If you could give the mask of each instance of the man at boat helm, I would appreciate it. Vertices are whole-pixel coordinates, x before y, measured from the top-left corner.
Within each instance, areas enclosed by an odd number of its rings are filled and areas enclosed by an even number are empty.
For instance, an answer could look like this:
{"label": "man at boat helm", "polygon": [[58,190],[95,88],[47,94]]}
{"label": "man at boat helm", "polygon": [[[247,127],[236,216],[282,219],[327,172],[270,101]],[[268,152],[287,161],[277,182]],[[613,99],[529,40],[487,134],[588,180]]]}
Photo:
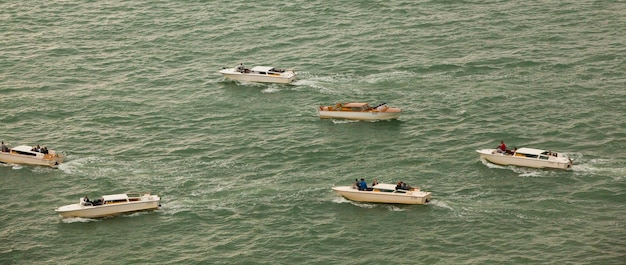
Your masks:
{"label": "man at boat helm", "polygon": [[361,181],[359,183],[359,190],[367,190],[367,184],[365,180],[363,179],[365,178],[361,178]]}
{"label": "man at boat helm", "polygon": [[502,140],[501,143],[499,147],[498,146],[499,152],[504,153],[506,153],[507,149],[505,144]]}

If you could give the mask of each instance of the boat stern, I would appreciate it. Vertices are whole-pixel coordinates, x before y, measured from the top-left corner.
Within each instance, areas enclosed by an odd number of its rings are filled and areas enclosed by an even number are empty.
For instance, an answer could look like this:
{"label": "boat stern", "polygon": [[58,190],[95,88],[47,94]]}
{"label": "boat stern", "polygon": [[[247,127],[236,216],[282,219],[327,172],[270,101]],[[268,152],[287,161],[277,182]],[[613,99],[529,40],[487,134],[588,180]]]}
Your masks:
{"label": "boat stern", "polygon": [[426,192],[426,195],[424,196],[425,200],[425,203],[428,203],[432,201],[432,192]]}
{"label": "boat stern", "polygon": [[297,78],[297,74],[292,70],[286,70],[283,74],[283,76],[287,78],[289,83],[294,82]]}
{"label": "boat stern", "polygon": [[573,160],[569,158],[565,157],[560,157],[562,161],[562,163],[561,164],[563,169],[572,169],[573,165]]}

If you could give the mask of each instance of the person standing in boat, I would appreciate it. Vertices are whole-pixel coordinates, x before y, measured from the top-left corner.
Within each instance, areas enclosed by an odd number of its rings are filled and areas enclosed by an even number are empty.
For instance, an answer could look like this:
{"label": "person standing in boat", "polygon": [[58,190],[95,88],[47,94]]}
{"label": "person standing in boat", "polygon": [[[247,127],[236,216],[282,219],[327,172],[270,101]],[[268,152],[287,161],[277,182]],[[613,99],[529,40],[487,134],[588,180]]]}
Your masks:
{"label": "person standing in boat", "polygon": [[3,141],[1,143],[1,151],[4,152],[9,152],[9,148],[7,147]]}
{"label": "person standing in boat", "polygon": [[353,189],[358,189],[360,185],[360,183],[358,179],[355,179],[355,181],[352,186]]}
{"label": "person standing in boat", "polygon": [[498,148],[498,152],[502,153],[506,153],[507,151],[507,149],[505,143],[502,141],[501,140],[500,146]]}
{"label": "person standing in boat", "polygon": [[365,191],[366,189],[367,191],[367,184],[366,182],[362,177],[361,180],[359,183],[359,190]]}
{"label": "person standing in boat", "polygon": [[244,73],[245,67],[244,68],[243,63],[239,63],[241,64],[237,67],[237,71],[241,73]]}

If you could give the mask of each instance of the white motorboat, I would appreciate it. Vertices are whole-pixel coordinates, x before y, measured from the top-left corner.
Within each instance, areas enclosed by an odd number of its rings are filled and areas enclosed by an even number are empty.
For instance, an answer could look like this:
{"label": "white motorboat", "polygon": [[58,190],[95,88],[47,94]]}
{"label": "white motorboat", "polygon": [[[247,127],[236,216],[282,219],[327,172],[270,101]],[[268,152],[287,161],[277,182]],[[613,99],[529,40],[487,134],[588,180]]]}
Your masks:
{"label": "white motorboat", "polygon": [[349,200],[361,202],[376,203],[403,204],[425,204],[431,201],[431,192],[421,191],[419,188],[411,187],[404,189],[394,184],[379,183],[369,188],[361,190],[354,186],[337,186],[332,188],[333,191],[338,194]]}
{"label": "white motorboat", "polygon": [[296,73],[292,70],[288,70],[280,69],[269,66],[257,66],[250,68],[246,68],[241,64],[234,68],[224,68],[218,71],[226,78],[233,80],[252,82],[271,83],[279,83],[286,84],[295,81],[296,77]]}
{"label": "white motorboat", "polygon": [[338,103],[333,106],[320,106],[318,109],[319,118],[343,119],[358,120],[382,120],[397,119],[401,114],[402,110],[399,108],[388,107],[385,102],[373,107],[370,106],[366,103]]}
{"label": "white motorboat", "polygon": [[9,148],[3,145],[3,147],[0,151],[0,162],[10,164],[17,164],[38,165],[51,167],[56,169],[63,161],[63,156],[59,154],[53,150],[45,149],[36,150],[30,146],[22,145],[11,148]]}
{"label": "white motorboat", "polygon": [[492,163],[502,165],[510,165],[535,168],[571,169],[573,162],[572,160],[561,153],[554,152],[547,150],[528,148],[518,148],[520,149],[502,151],[497,148],[495,149],[488,149],[476,150],[480,157]]}
{"label": "white motorboat", "polygon": [[95,218],[118,215],[124,213],[129,213],[133,212],[158,209],[160,206],[160,197],[157,195],[152,195],[148,193],[139,194],[137,193],[130,193],[126,194],[121,194],[105,195],[98,199],[91,202],[87,197],[80,198],[79,203],[75,204],[67,205],[56,208],[55,210],[60,216],[65,218],[72,217]]}

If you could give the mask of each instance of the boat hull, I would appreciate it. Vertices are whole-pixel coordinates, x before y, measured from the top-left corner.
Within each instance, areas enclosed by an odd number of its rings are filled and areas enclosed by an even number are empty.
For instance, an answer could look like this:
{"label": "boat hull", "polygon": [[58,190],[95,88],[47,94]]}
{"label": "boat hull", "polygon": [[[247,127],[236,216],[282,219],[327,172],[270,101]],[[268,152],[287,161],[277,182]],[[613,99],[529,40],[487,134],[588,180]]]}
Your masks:
{"label": "boat hull", "polygon": [[295,73],[291,72],[287,72],[282,74],[270,74],[262,75],[264,74],[246,73],[242,73],[230,71],[219,71],[225,78],[232,80],[243,81],[248,82],[271,83],[289,84],[295,81],[296,77]]}
{"label": "boat hull", "polygon": [[542,168],[565,169],[571,169],[573,164],[571,160],[567,159],[559,159],[559,161],[555,158],[550,157],[547,159],[530,158],[526,157],[500,153],[497,152],[493,149],[484,149],[475,151],[479,154],[481,158],[492,163],[500,165],[508,166],[510,165],[515,166],[544,169]]}
{"label": "boat hull", "polygon": [[155,210],[160,206],[160,200],[155,199],[155,200],[115,204],[94,206],[85,206],[78,204],[69,205],[60,207],[55,210],[61,217],[66,218],[78,217],[87,218],[96,218],[119,215],[120,214],[142,211]]}
{"label": "boat hull", "polygon": [[63,159],[62,157],[51,154],[43,154],[36,156],[32,156],[16,154],[8,152],[0,152],[0,162],[10,164],[20,164],[33,165],[46,166],[54,168],[57,168],[60,163],[62,163]]}
{"label": "boat hull", "polygon": [[402,112],[386,112],[374,111],[362,112],[340,111],[331,111],[319,110],[319,117],[329,119],[339,119],[362,120],[381,120],[398,119]]}
{"label": "boat hull", "polygon": [[360,202],[375,203],[403,204],[422,205],[428,203],[431,199],[431,193],[422,191],[407,191],[406,193],[402,193],[378,191],[360,191],[347,186],[332,187],[334,192],[349,200]]}

